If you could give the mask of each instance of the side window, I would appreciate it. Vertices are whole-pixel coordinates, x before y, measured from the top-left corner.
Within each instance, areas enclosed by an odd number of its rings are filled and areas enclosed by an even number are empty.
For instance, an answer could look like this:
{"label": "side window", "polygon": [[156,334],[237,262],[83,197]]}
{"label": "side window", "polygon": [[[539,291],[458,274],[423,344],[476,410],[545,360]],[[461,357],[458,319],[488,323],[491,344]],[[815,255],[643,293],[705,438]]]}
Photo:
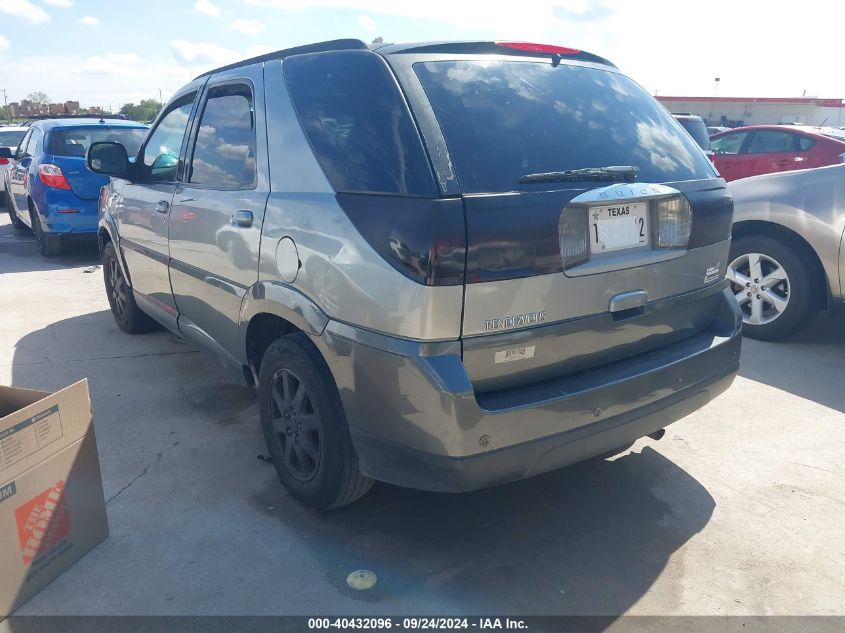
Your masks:
{"label": "side window", "polygon": [[771,130],[756,131],[748,149],[749,154],[790,152],[794,150],[795,146],[793,142],[794,135],[788,132],[784,132]]}
{"label": "side window", "polygon": [[816,145],[816,141],[813,139],[808,137],[802,136],[798,136],[798,141],[799,151],[807,151]]}
{"label": "side window", "polygon": [[28,156],[27,152],[28,144],[33,132],[33,128],[30,128],[21,141],[15,154],[15,158],[19,160]]}
{"label": "side window", "polygon": [[209,92],[201,118],[187,179],[190,183],[212,185],[215,189],[230,190],[250,188],[256,181],[256,152],[254,105],[251,89],[243,83],[212,88]]}
{"label": "side window", "polygon": [[711,140],[711,149],[717,154],[723,155],[726,154],[738,154],[748,134],[747,132],[738,132],[725,135]]}
{"label": "side window", "polygon": [[298,118],[318,161],[336,192],[361,192],[432,196],[437,190],[418,132],[396,82],[383,58],[374,53],[362,51],[345,51],[293,56],[283,62],[285,77]]}
{"label": "side window", "polygon": [[38,156],[40,152],[42,145],[43,132],[38,128],[33,128],[32,136],[31,136],[28,144],[27,153],[31,156]]}
{"label": "side window", "polygon": [[160,121],[149,137],[144,147],[140,165],[140,181],[145,183],[168,182],[176,182],[177,172],[180,152],[196,93],[192,93],[182,98],[172,105],[168,112]]}

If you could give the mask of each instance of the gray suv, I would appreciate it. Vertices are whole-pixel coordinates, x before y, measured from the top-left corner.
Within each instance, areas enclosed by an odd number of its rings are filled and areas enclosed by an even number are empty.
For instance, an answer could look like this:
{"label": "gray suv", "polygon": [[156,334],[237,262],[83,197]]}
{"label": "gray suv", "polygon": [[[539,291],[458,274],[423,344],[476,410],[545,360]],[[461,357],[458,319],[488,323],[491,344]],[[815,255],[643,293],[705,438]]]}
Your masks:
{"label": "gray suv", "polygon": [[208,72],[181,89],[158,116],[133,162],[118,143],[94,143],[86,156],[90,169],[113,177],[100,196],[100,244],[108,299],[119,327],[133,334],[159,323],[210,350],[258,389],[262,430],[280,479],[295,497],[323,510],[349,503],[363,495],[375,480],[433,491],[466,491],[520,479],[622,449],[696,410],[729,386],[738,368],[742,315],[725,279],[733,200],[705,154],[662,106],[607,60],[578,50],[519,42],[473,42],[367,46],[356,40],[339,40],[280,51]]}

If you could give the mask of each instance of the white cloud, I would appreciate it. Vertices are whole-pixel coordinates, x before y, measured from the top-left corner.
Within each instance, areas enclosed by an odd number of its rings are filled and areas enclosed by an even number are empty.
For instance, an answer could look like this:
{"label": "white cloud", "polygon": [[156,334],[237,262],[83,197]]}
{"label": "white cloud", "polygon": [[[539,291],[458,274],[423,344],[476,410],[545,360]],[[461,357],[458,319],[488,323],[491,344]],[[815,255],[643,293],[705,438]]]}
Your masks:
{"label": "white cloud", "polygon": [[223,65],[234,62],[243,57],[242,55],[232,50],[211,42],[191,42],[184,40],[173,40],[171,43],[174,54],[179,61],[189,64],[212,65]]}
{"label": "white cloud", "polygon": [[16,17],[22,18],[36,24],[42,23],[50,20],[49,14],[40,7],[33,4],[27,0],[0,0],[0,13],[4,13]]}
{"label": "white cloud", "polygon": [[43,0],[45,4],[57,7],[64,8],[70,8],[74,4],[72,0]]}
{"label": "white cloud", "polygon": [[10,50],[11,45],[10,41],[4,37],[5,36],[0,35],[0,51]]}
{"label": "white cloud", "polygon": [[74,68],[75,74],[90,75],[128,76],[136,71],[133,66],[139,63],[141,59],[139,55],[135,53],[107,53],[106,55],[86,57],[82,63]]}
{"label": "white cloud", "polygon": [[84,26],[96,26],[99,24],[99,20],[95,17],[91,16],[84,16],[77,21]]}
{"label": "white cloud", "polygon": [[364,14],[360,14],[357,18],[359,25],[366,31],[371,34],[374,34],[377,29],[376,23],[371,16]]}
{"label": "white cloud", "polygon": [[258,20],[237,19],[232,22],[232,28],[241,33],[247,35],[255,35],[264,29],[264,24]]}
{"label": "white cloud", "polygon": [[194,5],[194,9],[199,12],[214,17],[219,17],[222,12],[220,8],[208,0],[197,0]]}

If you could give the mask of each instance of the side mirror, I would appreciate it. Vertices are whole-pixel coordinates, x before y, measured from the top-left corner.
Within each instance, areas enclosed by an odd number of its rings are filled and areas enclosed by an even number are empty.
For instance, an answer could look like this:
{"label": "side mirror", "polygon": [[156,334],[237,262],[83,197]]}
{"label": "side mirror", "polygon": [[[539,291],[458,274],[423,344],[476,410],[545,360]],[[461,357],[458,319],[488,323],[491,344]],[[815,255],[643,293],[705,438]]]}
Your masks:
{"label": "side mirror", "polygon": [[11,149],[7,147],[0,147],[0,158],[7,159],[12,159],[13,157],[13,153]]}
{"label": "side mirror", "polygon": [[95,173],[105,174],[110,176],[125,177],[129,169],[129,161],[127,152],[125,148],[122,144],[114,142],[96,142],[91,144],[87,151],[86,162],[88,169]]}

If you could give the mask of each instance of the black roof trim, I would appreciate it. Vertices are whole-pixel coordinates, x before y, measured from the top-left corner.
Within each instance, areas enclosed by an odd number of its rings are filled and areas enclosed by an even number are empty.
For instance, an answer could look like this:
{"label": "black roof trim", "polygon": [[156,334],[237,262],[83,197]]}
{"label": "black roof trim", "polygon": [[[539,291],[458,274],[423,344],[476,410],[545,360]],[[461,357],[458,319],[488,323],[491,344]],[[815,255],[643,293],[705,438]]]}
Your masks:
{"label": "black roof trim", "polygon": [[[381,55],[403,54],[473,54],[484,55],[488,54],[527,57],[558,57],[554,54],[527,51],[511,48],[497,44],[493,41],[446,41],[440,42],[397,44],[386,45],[375,49]],[[575,54],[560,55],[560,60],[574,60],[591,62],[605,65],[616,68],[614,64],[606,59],[585,51],[580,51]]]}
{"label": "black roof trim", "polygon": [[36,121],[58,119],[81,119],[104,120],[108,119],[115,120],[128,120],[127,116],[122,114],[56,114],[54,115],[30,115],[25,118],[31,121]]}
{"label": "black roof trim", "polygon": [[368,50],[368,46],[362,41],[355,39],[339,39],[288,48],[258,56],[211,70],[197,76],[196,79],[224,71],[262,62],[278,60],[294,55],[341,50]]}

